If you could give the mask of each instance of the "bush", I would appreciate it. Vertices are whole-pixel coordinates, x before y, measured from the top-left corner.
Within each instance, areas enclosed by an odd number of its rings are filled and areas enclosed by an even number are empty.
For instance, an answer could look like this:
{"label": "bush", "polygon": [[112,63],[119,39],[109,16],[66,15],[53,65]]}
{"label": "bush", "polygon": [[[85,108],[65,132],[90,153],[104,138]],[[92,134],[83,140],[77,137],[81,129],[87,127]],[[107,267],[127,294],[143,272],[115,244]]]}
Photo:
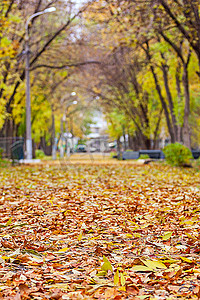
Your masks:
{"label": "bush", "polygon": [[199,170],[200,166],[200,157],[194,161],[194,166],[198,168]]}
{"label": "bush", "polygon": [[173,166],[178,166],[183,167],[181,166],[186,166],[190,165],[190,159],[194,158],[193,157],[191,151],[185,146],[178,143],[173,143],[175,144],[170,144],[166,146],[163,150],[163,151],[165,155],[166,162]]}
{"label": "bush", "polygon": [[4,149],[0,148],[0,159],[2,159],[3,150]]}
{"label": "bush", "polygon": [[115,152],[110,152],[110,158],[117,158],[117,153]]}
{"label": "bush", "polygon": [[139,159],[149,159],[149,155],[147,154],[141,154],[139,157]]}
{"label": "bush", "polygon": [[36,152],[36,157],[37,159],[41,159],[45,157],[45,155],[43,151],[39,149],[37,149]]}

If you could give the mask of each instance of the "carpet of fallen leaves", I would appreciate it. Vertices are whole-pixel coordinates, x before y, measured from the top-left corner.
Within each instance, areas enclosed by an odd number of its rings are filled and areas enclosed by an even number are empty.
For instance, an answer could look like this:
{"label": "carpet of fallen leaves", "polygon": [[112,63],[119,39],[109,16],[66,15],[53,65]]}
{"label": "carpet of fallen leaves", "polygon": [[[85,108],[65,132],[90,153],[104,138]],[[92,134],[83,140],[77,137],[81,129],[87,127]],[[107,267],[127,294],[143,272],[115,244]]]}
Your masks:
{"label": "carpet of fallen leaves", "polygon": [[47,163],[36,166],[18,166],[0,170],[0,299],[111,299],[115,300],[126,299],[200,299],[200,173],[192,169],[183,170],[158,164],[137,166],[125,163],[105,164],[98,163],[53,165]]}

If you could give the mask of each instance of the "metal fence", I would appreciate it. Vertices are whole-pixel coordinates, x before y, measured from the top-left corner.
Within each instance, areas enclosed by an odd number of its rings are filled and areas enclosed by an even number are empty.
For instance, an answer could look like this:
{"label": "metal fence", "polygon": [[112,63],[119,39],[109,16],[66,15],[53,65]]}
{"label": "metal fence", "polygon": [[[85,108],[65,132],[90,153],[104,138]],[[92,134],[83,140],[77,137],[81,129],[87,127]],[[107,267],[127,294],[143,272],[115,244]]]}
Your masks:
{"label": "metal fence", "polygon": [[0,138],[0,148],[3,149],[2,156],[4,158],[11,158],[11,147],[13,144],[14,143],[18,141],[24,141],[24,139],[20,137],[3,137],[5,138]]}

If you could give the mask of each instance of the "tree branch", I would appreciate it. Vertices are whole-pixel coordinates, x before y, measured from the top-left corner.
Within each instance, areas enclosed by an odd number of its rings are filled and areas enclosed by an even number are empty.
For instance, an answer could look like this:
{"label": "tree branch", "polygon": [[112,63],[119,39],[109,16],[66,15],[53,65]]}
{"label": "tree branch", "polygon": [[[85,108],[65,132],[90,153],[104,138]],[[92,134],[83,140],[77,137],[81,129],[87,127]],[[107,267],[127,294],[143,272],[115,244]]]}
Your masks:
{"label": "tree branch", "polygon": [[5,18],[7,18],[9,14],[9,13],[11,10],[14,3],[14,0],[11,0],[11,1],[5,14]]}
{"label": "tree branch", "polygon": [[[86,9],[89,4],[84,7],[70,19],[59,29],[55,32],[53,36],[48,40],[42,48],[36,55],[30,63],[30,67],[33,65],[42,54],[52,42],[61,32],[67,28],[76,17]],[[19,79],[16,83],[13,92],[8,101],[6,107],[7,111],[10,111],[10,106],[13,100],[18,87],[19,87],[20,83],[24,80],[25,76],[25,70],[21,73],[20,80]]]}
{"label": "tree branch", "polygon": [[184,59],[182,55],[182,53],[179,47],[176,46],[165,34],[161,31],[159,31],[159,33],[170,46],[171,44],[171,46],[175,51],[178,55],[183,63],[184,63]]}
{"label": "tree branch", "polygon": [[186,38],[190,43],[193,48],[195,49],[195,45],[193,43],[189,34],[182,25],[177,19],[175,15],[172,12],[170,8],[165,1],[166,0],[159,0],[161,4],[167,13],[175,23],[181,32]]}
{"label": "tree branch", "polygon": [[64,69],[70,67],[77,67],[90,64],[100,64],[98,65],[102,64],[101,62],[97,61],[88,61],[84,62],[81,62],[77,63],[67,64],[59,66],[48,65],[44,64],[37,65],[31,68],[30,70],[32,71],[39,68],[46,67],[44,68],[57,69]]}

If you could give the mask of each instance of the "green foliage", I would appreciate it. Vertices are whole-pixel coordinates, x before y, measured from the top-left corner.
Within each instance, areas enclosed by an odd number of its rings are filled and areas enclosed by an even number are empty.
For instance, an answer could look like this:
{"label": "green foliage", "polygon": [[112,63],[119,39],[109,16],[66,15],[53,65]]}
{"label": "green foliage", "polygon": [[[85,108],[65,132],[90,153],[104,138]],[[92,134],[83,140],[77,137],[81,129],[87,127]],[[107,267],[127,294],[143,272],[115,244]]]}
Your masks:
{"label": "green foliage", "polygon": [[163,150],[163,151],[165,155],[166,162],[173,166],[182,166],[190,164],[190,159],[194,158],[193,157],[191,151],[186,147],[185,146],[178,143],[173,143],[175,144],[170,144],[166,146]]}
{"label": "green foliage", "polygon": [[0,148],[0,159],[2,159],[3,150],[4,149]]}
{"label": "green foliage", "polygon": [[11,166],[11,161],[7,159],[0,159],[0,168],[5,168],[5,169]]}
{"label": "green foliage", "polygon": [[96,124],[97,123],[93,120],[93,116],[92,111],[88,110],[84,112],[82,119],[80,118],[79,117],[80,123],[80,128],[83,136],[85,136],[85,137],[91,133],[91,126],[92,124]]}
{"label": "green foliage", "polygon": [[139,158],[140,159],[149,159],[149,155],[145,154],[141,154]]}
{"label": "green foliage", "polygon": [[87,140],[85,139],[79,139],[77,144],[80,145],[86,145]]}
{"label": "green foliage", "polygon": [[114,138],[112,139],[117,139],[121,137],[123,134],[123,127],[127,127],[130,121],[126,115],[125,116],[124,112],[117,110],[119,109],[115,109],[110,112],[107,113],[107,114],[108,132],[110,137]]}
{"label": "green foliage", "polygon": [[198,159],[194,160],[193,167],[197,170],[195,171],[200,171],[200,156]]}
{"label": "green foliage", "polygon": [[116,152],[110,152],[110,157],[112,158],[116,158],[117,154]]}
{"label": "green foliage", "polygon": [[37,159],[41,159],[45,157],[45,155],[43,151],[39,149],[37,149],[36,152],[36,157]]}

